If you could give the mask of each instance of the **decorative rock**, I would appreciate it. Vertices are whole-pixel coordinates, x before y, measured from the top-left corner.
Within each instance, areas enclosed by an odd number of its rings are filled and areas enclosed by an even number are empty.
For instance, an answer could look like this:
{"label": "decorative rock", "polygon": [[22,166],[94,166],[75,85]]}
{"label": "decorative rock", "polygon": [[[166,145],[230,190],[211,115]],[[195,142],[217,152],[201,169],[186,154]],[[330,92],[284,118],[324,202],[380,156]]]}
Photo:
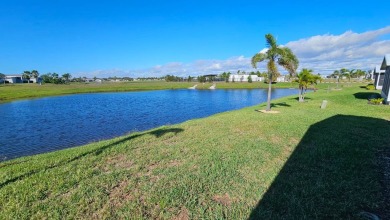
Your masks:
{"label": "decorative rock", "polygon": [[327,105],[327,100],[323,100],[321,105],[321,109],[325,109]]}

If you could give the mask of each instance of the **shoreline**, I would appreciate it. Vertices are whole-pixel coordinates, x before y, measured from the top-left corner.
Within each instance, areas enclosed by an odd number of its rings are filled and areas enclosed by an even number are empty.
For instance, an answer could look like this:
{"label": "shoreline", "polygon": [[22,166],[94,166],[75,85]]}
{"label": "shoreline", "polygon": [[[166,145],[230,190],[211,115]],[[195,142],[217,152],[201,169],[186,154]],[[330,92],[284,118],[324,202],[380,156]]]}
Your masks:
{"label": "shoreline", "polygon": [[[192,83],[186,82],[121,82],[119,83],[104,83],[100,84],[96,83],[85,84],[81,83],[73,83],[66,85],[44,84],[40,85],[36,84],[26,84],[0,85],[0,104],[10,102],[17,100],[25,100],[45,97],[89,93],[116,92],[150,91],[156,90],[179,89],[186,89],[197,83],[191,82]],[[268,89],[268,84],[261,82],[255,82],[251,83],[243,82],[228,83],[224,82],[217,82],[216,89]],[[285,82],[281,83],[276,83],[271,86],[274,88],[298,88],[297,83]],[[207,90],[213,83],[198,84],[197,90]],[[330,85],[336,85],[329,83],[320,83],[315,87],[320,88],[326,88]],[[366,82],[353,84],[356,85],[366,85]]]}

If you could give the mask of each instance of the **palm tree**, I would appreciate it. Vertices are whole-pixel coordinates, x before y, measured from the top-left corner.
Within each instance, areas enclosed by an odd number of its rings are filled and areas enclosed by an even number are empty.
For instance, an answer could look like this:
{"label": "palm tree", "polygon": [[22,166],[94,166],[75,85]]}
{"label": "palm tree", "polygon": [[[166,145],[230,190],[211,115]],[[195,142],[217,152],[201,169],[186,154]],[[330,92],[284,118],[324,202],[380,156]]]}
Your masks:
{"label": "palm tree", "polygon": [[27,79],[28,83],[29,83],[31,76],[31,72],[29,71],[24,71],[22,75],[23,78]]}
{"label": "palm tree", "polygon": [[[294,66],[290,63],[294,60],[298,61],[298,60],[291,50],[286,47],[280,47],[277,43],[275,38],[270,34],[265,35],[266,40],[268,49],[265,53],[258,53],[253,56],[251,62],[253,68],[257,68],[257,63],[263,61],[268,60],[267,66],[268,74],[268,81],[269,85],[268,90],[267,104],[266,111],[271,111],[271,92],[272,82],[274,77],[279,75],[276,63],[277,63],[283,67],[288,70],[286,66]],[[298,62],[296,62],[296,66],[298,66]],[[294,59],[291,58],[294,57]]]}
{"label": "palm tree", "polygon": [[366,75],[366,71],[364,71],[360,69],[356,70],[356,73],[355,74],[357,78],[359,78]]}
{"label": "palm tree", "polygon": [[31,75],[34,79],[35,77],[35,82],[38,83],[39,72],[37,70],[33,70],[31,71]]}
{"label": "palm tree", "polygon": [[299,85],[299,102],[304,102],[304,100],[307,88],[310,85],[317,84],[317,80],[320,80],[320,77],[321,76],[312,74],[313,71],[310,69],[302,69],[302,71],[298,74],[296,82],[297,81]]}
{"label": "palm tree", "polygon": [[337,78],[337,83],[336,87],[338,88],[339,87],[339,83],[341,75],[340,71],[339,70],[335,70],[332,75]]}
{"label": "palm tree", "polygon": [[63,77],[65,81],[68,82],[71,77],[71,74],[70,73],[66,73],[62,75],[62,79]]}
{"label": "palm tree", "polygon": [[355,69],[347,70],[349,69],[341,69],[342,72],[343,70],[343,76],[347,77],[350,83],[351,79],[355,73]]}
{"label": "palm tree", "polygon": [[32,70],[31,72],[31,76],[37,79],[39,75],[39,72],[36,70]]}

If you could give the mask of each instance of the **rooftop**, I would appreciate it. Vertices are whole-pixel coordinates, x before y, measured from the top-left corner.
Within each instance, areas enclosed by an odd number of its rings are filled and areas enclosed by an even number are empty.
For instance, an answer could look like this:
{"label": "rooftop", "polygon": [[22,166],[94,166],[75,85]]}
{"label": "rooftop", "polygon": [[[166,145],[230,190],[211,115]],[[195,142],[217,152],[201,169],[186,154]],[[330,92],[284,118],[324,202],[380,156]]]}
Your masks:
{"label": "rooftop", "polygon": [[386,67],[390,66],[390,54],[386,54],[384,57],[382,64],[380,69],[382,70],[386,70]]}

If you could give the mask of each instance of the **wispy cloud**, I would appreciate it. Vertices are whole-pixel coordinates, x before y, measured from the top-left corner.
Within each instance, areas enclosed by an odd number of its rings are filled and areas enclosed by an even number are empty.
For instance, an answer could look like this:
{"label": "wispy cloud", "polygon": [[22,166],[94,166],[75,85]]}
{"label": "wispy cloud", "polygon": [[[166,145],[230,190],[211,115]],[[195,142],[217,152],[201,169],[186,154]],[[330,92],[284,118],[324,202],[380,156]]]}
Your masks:
{"label": "wispy cloud", "polygon": [[[356,33],[352,31],[347,31],[340,35],[324,34],[289,42],[285,46],[289,47],[298,57],[300,61],[300,68],[309,68],[321,74],[327,74],[341,68],[349,68],[370,69],[379,64],[386,53],[390,53],[390,40],[382,40],[390,34],[390,26],[375,30],[362,33]],[[118,69],[106,70],[98,70],[93,72],[79,73],[77,75],[95,76],[99,77],[116,76],[146,77],[151,76],[163,76],[168,74],[182,76],[194,76],[206,74],[218,74],[225,71],[236,72],[239,70],[252,71],[250,63],[250,57],[238,56],[223,60],[199,60],[189,63],[174,62],[138,70],[122,70]],[[260,65],[260,71],[265,70],[265,65]],[[262,49],[263,52],[267,50]]]}
{"label": "wispy cloud", "polygon": [[300,61],[300,67],[313,69],[315,72],[328,73],[336,69],[345,68],[352,68],[369,69],[379,64],[386,53],[390,53],[390,40],[379,40],[383,37],[389,35],[390,31],[390,26],[376,30],[364,32],[365,33],[357,33],[350,31],[348,31],[340,35],[334,35],[328,34],[315,36],[290,42],[285,45],[291,48],[298,57]]}

